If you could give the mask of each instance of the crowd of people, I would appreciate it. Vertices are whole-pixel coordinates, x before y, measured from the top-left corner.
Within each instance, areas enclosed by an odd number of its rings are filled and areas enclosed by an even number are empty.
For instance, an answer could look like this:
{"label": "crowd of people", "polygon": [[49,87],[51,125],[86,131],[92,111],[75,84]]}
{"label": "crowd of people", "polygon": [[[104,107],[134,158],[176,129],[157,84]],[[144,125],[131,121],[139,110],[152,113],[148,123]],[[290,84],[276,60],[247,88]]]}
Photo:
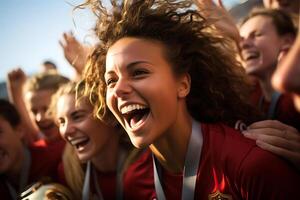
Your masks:
{"label": "crowd of people", "polygon": [[184,200],[221,199],[236,200],[297,199],[300,186],[300,38],[298,28],[300,9],[300,1],[264,0],[264,8],[254,8],[238,25],[224,7],[221,0],[216,3],[211,0],[129,0],[105,2],[97,0],[87,0],[74,9],[88,9],[96,15],[95,33],[99,42],[91,47],[80,43],[72,33],[64,33],[60,42],[66,59],[76,71],[76,77],[68,78],[59,74],[59,68],[52,62],[44,62],[41,71],[32,76],[27,76],[21,68],[14,69],[6,75],[9,101],[0,98],[0,189],[1,199],[64,199],[101,200],[180,199]]}

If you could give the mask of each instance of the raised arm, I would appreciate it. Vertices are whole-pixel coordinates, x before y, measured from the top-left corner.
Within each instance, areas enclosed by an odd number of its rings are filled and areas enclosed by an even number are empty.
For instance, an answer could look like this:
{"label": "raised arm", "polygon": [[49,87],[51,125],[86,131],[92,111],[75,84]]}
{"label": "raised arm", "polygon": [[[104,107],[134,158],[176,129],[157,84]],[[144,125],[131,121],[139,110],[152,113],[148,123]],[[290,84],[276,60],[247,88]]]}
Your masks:
{"label": "raised arm", "polygon": [[25,133],[24,139],[27,144],[31,144],[38,139],[38,135],[39,131],[38,127],[32,121],[26,108],[23,96],[23,87],[27,77],[26,76],[22,69],[18,68],[19,69],[15,69],[8,73],[7,78],[7,89],[9,97],[10,102],[14,104],[20,114]]}
{"label": "raised arm", "polygon": [[85,66],[88,56],[91,51],[90,47],[84,45],[77,40],[72,33],[63,33],[63,39],[59,41],[60,44],[64,52],[64,55],[66,59],[75,70],[76,72],[76,78],[80,77],[83,70]]}

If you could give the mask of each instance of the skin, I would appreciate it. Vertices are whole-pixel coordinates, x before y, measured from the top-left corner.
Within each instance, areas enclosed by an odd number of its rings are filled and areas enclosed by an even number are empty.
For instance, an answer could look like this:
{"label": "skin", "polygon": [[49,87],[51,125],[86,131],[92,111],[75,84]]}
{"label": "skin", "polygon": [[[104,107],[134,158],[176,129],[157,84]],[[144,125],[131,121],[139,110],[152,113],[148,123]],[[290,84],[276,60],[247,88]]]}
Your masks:
{"label": "skin", "polygon": [[[106,125],[100,121],[94,118],[92,114],[92,107],[87,101],[81,100],[79,104],[75,106],[75,95],[63,95],[58,99],[57,104],[57,111],[56,118],[58,123],[61,136],[68,142],[73,146],[81,162],[87,162],[89,159],[99,170],[103,171],[110,170],[114,169],[116,162],[117,152],[119,139],[118,135],[114,132],[113,133],[114,129]],[[81,141],[86,140],[87,142],[79,148],[76,141]]]}
{"label": "skin", "polygon": [[292,93],[295,106],[300,113],[300,78],[299,80],[300,74],[300,42],[300,38],[299,33],[294,44],[290,50],[287,55],[282,58],[272,78],[272,84],[277,91]]}
{"label": "skin", "polygon": [[271,17],[260,15],[248,19],[240,28],[240,33],[241,37],[240,48],[242,60],[247,74],[257,78],[263,93],[266,101],[271,101],[272,94],[275,91],[271,84],[271,77],[275,70],[280,56],[290,46],[294,39],[289,35],[284,35],[282,36],[278,34]]}
{"label": "skin", "polygon": [[[240,27],[240,31],[241,39],[240,46],[242,58],[246,71],[249,75],[253,75],[259,78],[264,79],[272,74],[276,66],[279,53],[286,43],[285,38],[279,36],[273,23],[270,17],[259,15],[251,18],[247,21]],[[249,59],[249,56],[257,54],[257,57],[253,59]]]}
{"label": "skin", "polygon": [[22,126],[24,127],[25,133],[23,139],[26,144],[30,144],[35,142],[35,141],[39,139],[38,135],[40,131],[35,122],[31,118],[25,104],[23,96],[23,91],[22,89],[26,81],[27,77],[26,75],[20,67],[9,72],[7,78],[7,88],[9,96],[9,100],[14,104],[20,114],[20,115],[22,119]]}
{"label": "skin", "polygon": [[[180,76],[175,76],[171,66],[164,57],[164,47],[160,42],[134,38],[122,38],[109,48],[106,60],[106,66],[105,79],[107,86],[106,100],[109,108],[129,135],[131,141],[137,148],[142,148],[150,145],[151,149],[158,158],[164,167],[172,171],[182,171],[188,140],[191,130],[191,117],[188,112],[186,106],[185,97],[189,93],[190,85],[190,78],[188,74],[184,74]],[[147,108],[146,114],[139,120],[129,120],[121,113],[126,111],[126,107],[135,105]],[[175,159],[173,155],[178,155]]]}
{"label": "skin", "polygon": [[51,101],[51,97],[54,91],[52,90],[41,90],[39,91],[30,91],[25,93],[24,98],[25,104],[30,116],[31,120],[34,121],[40,130],[45,136],[47,141],[54,141],[60,138],[58,127],[55,125],[54,121],[50,117],[46,115],[46,112]]}
{"label": "skin", "polygon": [[21,168],[24,157],[23,152],[23,145],[21,141],[23,134],[22,129],[20,126],[14,127],[11,126],[4,118],[0,116],[0,174],[5,174],[13,181],[11,182],[17,183],[18,178]]}

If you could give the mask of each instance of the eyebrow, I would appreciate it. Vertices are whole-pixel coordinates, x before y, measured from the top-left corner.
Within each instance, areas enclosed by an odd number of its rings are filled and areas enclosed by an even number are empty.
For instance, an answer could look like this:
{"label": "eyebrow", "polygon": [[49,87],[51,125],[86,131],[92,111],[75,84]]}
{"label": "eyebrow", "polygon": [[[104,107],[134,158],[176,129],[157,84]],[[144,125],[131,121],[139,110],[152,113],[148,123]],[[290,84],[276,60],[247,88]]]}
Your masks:
{"label": "eyebrow", "polygon": [[[143,61],[138,61],[132,62],[127,65],[126,64],[126,69],[129,70],[136,66],[136,65],[141,64],[147,64],[154,65],[150,62],[146,61],[141,60]],[[108,71],[107,73],[106,71],[104,75],[108,74],[112,74],[113,72],[112,71]]]}

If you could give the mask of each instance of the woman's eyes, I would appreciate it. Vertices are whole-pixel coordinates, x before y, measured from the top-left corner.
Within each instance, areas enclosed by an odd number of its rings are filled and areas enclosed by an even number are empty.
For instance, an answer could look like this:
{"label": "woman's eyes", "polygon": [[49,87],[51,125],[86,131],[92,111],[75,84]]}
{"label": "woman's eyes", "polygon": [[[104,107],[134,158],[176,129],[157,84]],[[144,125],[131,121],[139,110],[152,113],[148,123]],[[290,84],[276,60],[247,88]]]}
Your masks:
{"label": "woman's eyes", "polygon": [[[134,79],[137,78],[141,78],[146,75],[150,73],[149,72],[147,69],[141,68],[137,68],[139,69],[132,69],[132,70],[128,72],[128,76],[130,79],[130,77]],[[114,75],[115,76],[107,77],[105,79],[106,86],[110,86],[114,84],[118,81],[119,77],[118,77]]]}
{"label": "woman's eyes", "polygon": [[85,117],[85,115],[83,114],[78,114],[73,116],[73,120],[76,120],[74,121],[79,120]]}
{"label": "woman's eyes", "polygon": [[65,121],[63,118],[61,118],[57,120],[58,125],[60,126],[64,125]]}
{"label": "woman's eyes", "polygon": [[133,71],[132,74],[133,77],[140,76],[147,74],[148,74],[148,71],[144,69],[137,69]]}
{"label": "woman's eyes", "polygon": [[115,82],[116,81],[112,78],[108,78],[106,81],[106,85],[108,86]]}

